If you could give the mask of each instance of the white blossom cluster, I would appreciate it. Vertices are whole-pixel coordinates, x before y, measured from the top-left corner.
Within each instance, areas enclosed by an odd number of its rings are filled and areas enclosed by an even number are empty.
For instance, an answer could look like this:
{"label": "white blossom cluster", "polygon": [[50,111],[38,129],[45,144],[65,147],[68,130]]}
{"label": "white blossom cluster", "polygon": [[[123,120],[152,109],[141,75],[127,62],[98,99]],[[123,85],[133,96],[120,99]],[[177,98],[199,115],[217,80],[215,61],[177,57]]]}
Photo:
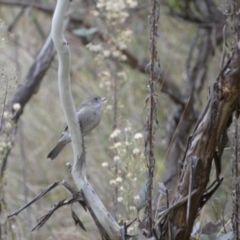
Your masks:
{"label": "white blossom cluster", "polygon": [[106,20],[105,25],[106,29],[109,29],[108,34],[105,35],[105,39],[106,39],[104,43],[94,43],[90,42],[87,46],[88,49],[96,54],[95,60],[99,62],[103,59],[111,57],[121,61],[127,61],[127,56],[125,55],[123,50],[127,48],[128,45],[132,38],[132,31],[125,26],[123,27],[126,21],[129,16],[129,10],[137,7],[138,3],[136,0],[118,0],[114,1],[110,0],[98,0],[97,5],[97,10],[95,10],[93,14],[96,17],[101,16]]}
{"label": "white blossom cluster", "polygon": [[[19,103],[15,103],[14,105],[13,103],[13,108],[14,112],[12,113],[11,113],[8,111],[4,111],[2,115],[2,119],[0,119],[0,123],[2,121],[4,121],[4,128],[3,132],[2,137],[0,140],[0,155],[3,156],[4,156],[4,152],[11,148],[12,147],[12,143],[11,142],[7,140],[7,133],[11,131],[11,129],[15,127],[15,123],[12,120],[12,119],[17,112],[21,109],[21,105]],[[0,160],[1,162],[1,158]]]}
{"label": "white blossom cluster", "polygon": [[104,10],[106,13],[106,17],[107,19],[112,21],[113,22],[117,22],[124,23],[129,15],[128,10],[129,8],[133,8],[137,7],[138,4],[137,1],[133,0],[114,0],[116,1],[108,0],[99,0],[97,4],[97,8],[100,10]]}
{"label": "white blossom cluster", "polygon": [[143,143],[144,141],[142,132],[134,132],[134,131],[128,122],[125,127],[120,127],[113,130],[109,137],[110,146],[109,149],[111,153],[112,157],[112,161],[106,161],[102,163],[102,168],[109,172],[109,180],[110,190],[114,196],[117,188],[117,195],[115,195],[115,204],[119,204],[118,205],[119,212],[115,214],[117,215],[119,219],[126,218],[130,217],[136,214],[136,205],[139,200],[138,192],[140,188],[138,185],[141,180],[141,176],[143,176],[145,172],[145,165],[143,151]]}

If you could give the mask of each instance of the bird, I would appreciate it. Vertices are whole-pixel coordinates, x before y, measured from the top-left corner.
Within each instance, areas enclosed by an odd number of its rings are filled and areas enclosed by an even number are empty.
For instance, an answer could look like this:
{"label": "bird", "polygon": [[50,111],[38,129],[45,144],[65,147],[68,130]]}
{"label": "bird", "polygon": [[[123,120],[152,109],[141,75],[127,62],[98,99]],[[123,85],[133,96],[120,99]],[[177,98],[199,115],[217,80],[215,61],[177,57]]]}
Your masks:
{"label": "bird", "polygon": [[[101,120],[101,114],[103,102],[107,99],[106,98],[102,98],[98,96],[91,96],[86,99],[86,100],[82,102],[76,113],[77,115],[78,121],[80,125],[82,134],[83,137],[90,133],[100,122]],[[70,142],[71,142],[71,136],[68,129],[68,125],[66,127],[60,138],[58,142],[55,146],[49,153],[46,157],[51,159],[51,160],[55,159],[64,147]]]}

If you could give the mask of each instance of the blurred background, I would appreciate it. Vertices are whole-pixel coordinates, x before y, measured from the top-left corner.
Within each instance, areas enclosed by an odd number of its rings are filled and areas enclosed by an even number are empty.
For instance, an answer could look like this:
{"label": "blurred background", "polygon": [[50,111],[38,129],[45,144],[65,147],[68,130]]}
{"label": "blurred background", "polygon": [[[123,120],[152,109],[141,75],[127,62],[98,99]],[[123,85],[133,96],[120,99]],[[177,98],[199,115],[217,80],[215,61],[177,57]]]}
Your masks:
{"label": "blurred background", "polygon": [[[144,157],[144,134],[147,111],[145,104],[148,94],[148,76],[145,72],[145,67],[150,61],[150,38],[149,15],[152,3],[140,0],[112,1],[98,0],[100,1],[73,1],[72,14],[76,19],[70,23],[66,35],[71,51],[71,75],[72,91],[76,107],[89,96],[95,94],[108,99],[103,108],[102,121],[85,139],[87,151],[87,173],[89,180],[106,207],[120,223],[132,221],[137,215],[136,203],[141,200],[141,190],[144,185],[146,165]],[[193,94],[194,102],[191,110],[187,115],[193,118],[181,144],[175,163],[183,156],[186,141],[197,118],[206,103],[209,90],[218,73],[222,51],[222,40],[217,42],[216,30],[211,29],[209,37],[211,44],[204,69],[203,80],[196,83],[198,91],[194,92],[193,88],[188,89],[194,79],[189,79],[188,70],[196,63],[201,51],[201,40],[196,33],[200,34],[204,31],[201,26],[175,14],[181,12],[183,1],[164,1],[160,8],[160,16],[158,24],[159,37],[157,41],[158,56],[162,72],[161,79],[155,90],[157,97],[157,117],[160,125],[155,127],[154,149],[156,164],[154,179],[155,196],[157,193],[157,182],[168,180],[162,176],[170,170],[165,164],[179,128],[179,123],[185,119],[182,113],[186,110],[189,96]],[[58,93],[57,76],[58,61],[56,55],[37,92],[27,104],[19,121],[15,143],[10,155],[4,179],[4,196],[7,210],[6,214],[18,209],[35,196],[51,183],[65,179],[70,185],[75,186],[70,173],[65,162],[72,162],[72,149],[70,143],[53,162],[45,157],[59,138],[66,125]],[[0,63],[1,67],[0,92],[2,111],[5,100],[5,92],[7,92],[6,101],[13,95],[18,85],[22,83],[32,64],[50,32],[52,15],[56,2],[51,0],[33,1],[0,1]],[[73,206],[88,232],[85,232],[75,225],[71,216],[70,205],[57,210],[42,228],[31,232],[38,219],[49,211],[54,204],[62,199],[72,197],[61,185],[9,221],[8,239],[101,239],[93,221],[87,212],[77,205]],[[224,178],[222,186],[204,208],[198,220],[202,227],[210,221],[214,223],[224,216],[226,221],[231,218],[230,165],[231,151],[225,150],[222,174]],[[218,12],[223,6],[223,1],[211,1]],[[168,92],[162,91],[165,81],[174,85],[169,87]],[[197,40],[195,46],[196,51],[191,51],[195,37]],[[3,223],[7,215],[1,214]],[[177,112],[179,119],[173,118]],[[174,127],[170,124],[176,119]],[[138,231],[133,228],[130,233]],[[221,224],[216,226],[221,230]]]}

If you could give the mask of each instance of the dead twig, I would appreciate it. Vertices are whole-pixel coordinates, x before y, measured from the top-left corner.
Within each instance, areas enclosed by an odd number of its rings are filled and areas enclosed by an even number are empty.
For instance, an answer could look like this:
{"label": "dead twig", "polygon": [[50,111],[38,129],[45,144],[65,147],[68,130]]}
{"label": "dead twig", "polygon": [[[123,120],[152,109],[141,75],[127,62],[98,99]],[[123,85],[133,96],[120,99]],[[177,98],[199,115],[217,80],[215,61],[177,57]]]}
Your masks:
{"label": "dead twig", "polygon": [[178,202],[171,206],[166,210],[161,213],[160,214],[159,218],[156,222],[155,224],[155,228],[159,227],[158,226],[169,214],[171,212],[177,208],[181,206],[187,202],[189,198],[189,196],[190,195],[190,197],[194,196],[198,191],[198,189],[193,190],[189,195],[188,195],[181,199],[182,200]]}
{"label": "dead twig", "polygon": [[[79,201],[78,197],[75,197],[67,201],[64,199],[60,201],[51,208],[48,213],[43,216],[37,220],[37,225],[31,230],[33,231],[42,227],[48,220],[55,211],[61,207],[71,204],[71,206],[74,202]],[[72,217],[76,225],[80,225],[78,226],[85,231],[87,231],[86,230],[83,224],[76,214],[71,207],[72,215]]]}
{"label": "dead twig", "polygon": [[[32,204],[37,201],[50,191],[56,187],[60,185],[64,186],[67,189],[73,194],[73,198],[71,199],[76,199],[76,201],[80,202],[80,203],[86,211],[85,205],[83,199],[79,198],[79,197],[76,191],[72,188],[71,189],[70,185],[64,180],[60,182],[55,182],[50,185],[47,187],[39,194],[29,202],[19,209],[8,215],[9,218],[17,215],[22,211]],[[70,201],[69,199],[68,203]]]}

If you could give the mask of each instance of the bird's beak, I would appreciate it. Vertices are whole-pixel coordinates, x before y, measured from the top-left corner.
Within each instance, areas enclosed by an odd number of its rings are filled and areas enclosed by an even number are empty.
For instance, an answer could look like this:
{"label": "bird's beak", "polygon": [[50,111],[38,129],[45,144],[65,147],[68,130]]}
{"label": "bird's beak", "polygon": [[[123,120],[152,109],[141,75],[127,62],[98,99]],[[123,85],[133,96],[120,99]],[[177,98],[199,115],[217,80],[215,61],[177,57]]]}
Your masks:
{"label": "bird's beak", "polygon": [[101,98],[102,102],[106,101],[106,98],[102,98],[102,100]]}

